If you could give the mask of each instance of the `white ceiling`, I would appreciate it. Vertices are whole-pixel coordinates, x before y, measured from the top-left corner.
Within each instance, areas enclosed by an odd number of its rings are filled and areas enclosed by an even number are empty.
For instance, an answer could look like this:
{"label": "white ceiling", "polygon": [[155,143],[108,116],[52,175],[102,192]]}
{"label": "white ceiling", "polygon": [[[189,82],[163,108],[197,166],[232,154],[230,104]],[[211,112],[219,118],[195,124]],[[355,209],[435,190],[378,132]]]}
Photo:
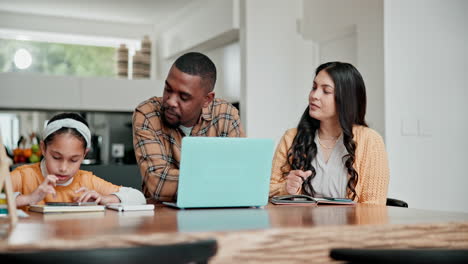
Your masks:
{"label": "white ceiling", "polygon": [[196,0],[0,0],[0,11],[62,17],[67,17],[93,20],[139,24],[158,24],[163,22],[183,9],[183,8]]}

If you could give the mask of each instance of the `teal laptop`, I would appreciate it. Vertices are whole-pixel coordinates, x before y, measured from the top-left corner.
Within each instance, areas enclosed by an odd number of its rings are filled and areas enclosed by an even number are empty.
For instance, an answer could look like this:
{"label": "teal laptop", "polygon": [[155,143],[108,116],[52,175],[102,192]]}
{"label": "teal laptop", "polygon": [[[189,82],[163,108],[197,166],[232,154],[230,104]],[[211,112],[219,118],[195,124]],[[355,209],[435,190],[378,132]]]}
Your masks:
{"label": "teal laptop", "polygon": [[270,178],[274,145],[273,140],[267,139],[212,137],[184,137],[182,141],[182,152],[180,166],[177,199],[177,203],[164,203],[168,205],[183,208],[239,207],[260,207],[266,205],[268,200]]}
{"label": "teal laptop", "polygon": [[207,209],[189,210],[179,210],[177,213],[177,227],[179,232],[197,232],[220,231],[229,231],[252,230],[265,229],[270,228],[270,221],[267,209],[259,209],[253,210],[250,208],[225,208],[218,210]]}

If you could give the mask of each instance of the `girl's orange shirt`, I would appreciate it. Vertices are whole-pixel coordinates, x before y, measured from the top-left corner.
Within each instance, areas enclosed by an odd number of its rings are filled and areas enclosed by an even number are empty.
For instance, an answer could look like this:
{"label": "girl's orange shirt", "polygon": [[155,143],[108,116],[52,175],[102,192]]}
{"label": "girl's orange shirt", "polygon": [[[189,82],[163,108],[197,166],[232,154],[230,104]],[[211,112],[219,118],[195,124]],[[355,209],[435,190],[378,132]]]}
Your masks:
{"label": "girl's orange shirt", "polygon": [[[94,190],[102,195],[108,195],[120,191],[120,186],[115,185],[100,178],[87,171],[79,170],[74,176],[72,182],[67,186],[55,186],[56,196],[49,194],[40,202],[37,204],[45,204],[45,202],[74,202],[74,199],[79,197],[83,194],[74,192],[83,186],[90,190]],[[11,172],[11,177],[14,191],[26,195],[31,194],[45,179],[40,167],[40,162],[33,164],[20,166]]]}

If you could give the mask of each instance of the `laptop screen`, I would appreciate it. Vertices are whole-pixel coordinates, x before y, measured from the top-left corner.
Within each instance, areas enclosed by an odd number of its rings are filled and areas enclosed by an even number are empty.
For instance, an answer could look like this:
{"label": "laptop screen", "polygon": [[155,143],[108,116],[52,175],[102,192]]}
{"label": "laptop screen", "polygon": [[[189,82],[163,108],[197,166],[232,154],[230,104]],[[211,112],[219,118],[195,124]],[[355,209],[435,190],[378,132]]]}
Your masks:
{"label": "laptop screen", "polygon": [[273,152],[273,140],[269,139],[236,138],[216,137],[184,137],[182,143],[182,151],[179,180],[178,189],[177,206],[183,208],[263,206],[267,204]]}

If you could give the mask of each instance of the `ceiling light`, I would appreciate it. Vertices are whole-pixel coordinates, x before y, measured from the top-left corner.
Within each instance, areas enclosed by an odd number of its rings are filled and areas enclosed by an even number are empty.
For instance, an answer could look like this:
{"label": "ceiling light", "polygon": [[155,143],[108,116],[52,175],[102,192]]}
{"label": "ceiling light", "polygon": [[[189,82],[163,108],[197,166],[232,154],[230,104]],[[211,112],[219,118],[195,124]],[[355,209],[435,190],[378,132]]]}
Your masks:
{"label": "ceiling light", "polygon": [[29,51],[25,49],[18,49],[15,54],[14,57],[14,62],[16,67],[20,69],[25,69],[31,66],[32,62],[32,57]]}

